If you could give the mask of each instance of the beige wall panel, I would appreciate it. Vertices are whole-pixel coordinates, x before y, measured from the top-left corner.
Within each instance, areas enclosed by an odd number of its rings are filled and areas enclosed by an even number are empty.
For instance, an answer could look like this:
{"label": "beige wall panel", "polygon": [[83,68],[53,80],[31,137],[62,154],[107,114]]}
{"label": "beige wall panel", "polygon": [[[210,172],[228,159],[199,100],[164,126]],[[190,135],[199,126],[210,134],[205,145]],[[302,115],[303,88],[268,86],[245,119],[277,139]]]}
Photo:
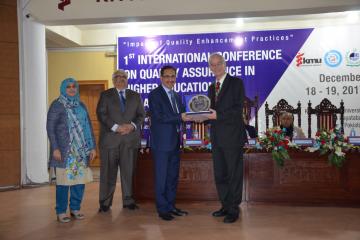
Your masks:
{"label": "beige wall panel", "polygon": [[4,151],[0,150],[1,161],[0,162],[0,187],[21,185],[20,184],[20,152],[19,150],[15,151],[9,151],[11,150]]}
{"label": "beige wall panel", "polygon": [[59,96],[59,92],[60,84],[62,80],[68,77],[73,77],[77,80],[101,80],[108,79],[108,86],[112,87],[111,77],[116,67],[116,57],[106,57],[104,52],[53,52],[49,51],[48,54],[48,88],[49,104],[56,98]]}

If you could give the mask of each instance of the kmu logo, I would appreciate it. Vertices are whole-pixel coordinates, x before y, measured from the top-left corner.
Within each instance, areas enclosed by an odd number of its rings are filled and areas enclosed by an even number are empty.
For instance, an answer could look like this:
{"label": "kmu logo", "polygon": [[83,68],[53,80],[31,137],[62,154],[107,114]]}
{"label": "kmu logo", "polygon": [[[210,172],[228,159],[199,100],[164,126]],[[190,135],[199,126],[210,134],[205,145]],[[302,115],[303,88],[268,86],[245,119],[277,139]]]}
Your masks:
{"label": "kmu logo", "polygon": [[304,66],[320,66],[322,62],[322,59],[320,58],[305,58],[304,55],[306,54],[298,52],[296,56],[296,65],[297,67]]}

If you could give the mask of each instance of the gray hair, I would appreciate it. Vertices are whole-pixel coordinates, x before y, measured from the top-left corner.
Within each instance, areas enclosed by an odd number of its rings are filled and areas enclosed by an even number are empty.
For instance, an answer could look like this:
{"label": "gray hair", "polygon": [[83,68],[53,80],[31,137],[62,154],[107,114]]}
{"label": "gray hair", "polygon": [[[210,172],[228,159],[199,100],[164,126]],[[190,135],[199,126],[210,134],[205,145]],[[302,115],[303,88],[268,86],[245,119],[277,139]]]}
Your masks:
{"label": "gray hair", "polygon": [[210,62],[212,58],[217,57],[221,59],[222,63],[224,63],[225,67],[226,66],[226,62],[224,58],[220,53],[221,52],[215,52],[210,54],[208,62],[209,66],[210,66],[211,63]]}
{"label": "gray hair", "polygon": [[294,117],[292,113],[285,111],[281,111],[279,115],[280,115],[280,120],[287,116],[291,116],[292,120],[294,120]]}
{"label": "gray hair", "polygon": [[121,75],[126,77],[126,79],[128,79],[128,75],[126,71],[123,69],[119,69],[115,71],[112,75],[112,80],[118,76]]}

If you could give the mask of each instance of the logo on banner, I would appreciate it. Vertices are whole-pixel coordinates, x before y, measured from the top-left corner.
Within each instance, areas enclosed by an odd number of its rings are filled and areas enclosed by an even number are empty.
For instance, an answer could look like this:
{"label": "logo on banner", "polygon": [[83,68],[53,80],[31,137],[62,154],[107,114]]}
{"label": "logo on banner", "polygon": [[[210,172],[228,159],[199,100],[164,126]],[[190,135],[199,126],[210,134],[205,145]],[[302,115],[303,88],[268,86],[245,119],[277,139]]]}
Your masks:
{"label": "logo on banner", "polygon": [[324,59],[325,63],[330,67],[336,67],[340,65],[342,61],[342,56],[340,52],[336,50],[333,50],[329,51],[325,54]]}
{"label": "logo on banner", "polygon": [[[63,12],[65,7],[66,6],[71,4],[71,0],[60,0],[60,3],[58,3],[58,9],[62,10]],[[109,0],[96,0],[97,3],[99,3],[103,1],[104,2],[109,2]],[[114,2],[114,0],[110,0],[110,2]],[[119,2],[123,2],[123,0],[119,0]],[[132,2],[135,0],[130,0],[128,1]]]}
{"label": "logo on banner", "polygon": [[71,0],[60,0],[60,3],[58,3],[58,9],[59,9],[63,11],[64,11],[64,7],[71,4]]}
{"label": "logo on banner", "polygon": [[360,51],[357,51],[357,49],[353,49],[352,51],[348,51],[346,54],[346,65],[349,66],[360,66]]}
{"label": "logo on banner", "polygon": [[322,59],[320,58],[306,58],[304,57],[305,53],[300,53],[299,51],[296,56],[296,65],[297,67],[304,66],[320,66],[322,62]]}

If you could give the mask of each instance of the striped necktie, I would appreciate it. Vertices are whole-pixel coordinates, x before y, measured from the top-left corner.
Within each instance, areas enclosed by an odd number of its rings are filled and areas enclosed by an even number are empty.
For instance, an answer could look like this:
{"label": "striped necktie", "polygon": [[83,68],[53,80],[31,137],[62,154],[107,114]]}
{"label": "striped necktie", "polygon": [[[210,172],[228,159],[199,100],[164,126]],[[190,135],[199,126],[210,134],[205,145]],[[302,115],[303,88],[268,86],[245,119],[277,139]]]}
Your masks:
{"label": "striped necktie", "polygon": [[172,90],[168,92],[170,96],[172,107],[174,112],[177,113],[178,113],[176,102],[175,95],[173,90]]}
{"label": "striped necktie", "polygon": [[215,101],[217,101],[218,95],[220,91],[220,81],[216,81],[215,88]]}

